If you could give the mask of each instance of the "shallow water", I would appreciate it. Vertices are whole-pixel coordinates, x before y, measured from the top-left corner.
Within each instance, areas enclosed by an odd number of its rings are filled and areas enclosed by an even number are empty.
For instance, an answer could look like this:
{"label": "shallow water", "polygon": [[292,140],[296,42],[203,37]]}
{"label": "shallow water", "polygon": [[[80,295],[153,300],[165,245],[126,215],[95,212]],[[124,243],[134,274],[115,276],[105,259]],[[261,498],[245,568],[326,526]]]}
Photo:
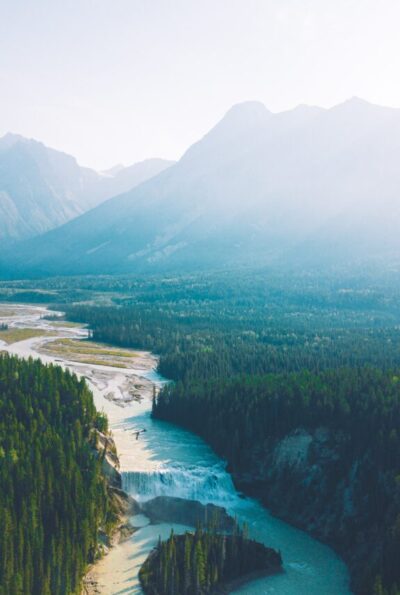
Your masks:
{"label": "shallow water", "polygon": [[[350,593],[346,566],[332,550],[304,533],[275,518],[255,500],[241,497],[236,491],[224,464],[200,438],[171,424],[151,419],[151,403],[149,399],[131,403],[123,408],[103,398],[110,390],[122,392],[127,377],[134,375],[144,377],[159,385],[165,381],[153,370],[122,370],[64,362],[65,365],[88,378],[98,409],[104,409],[108,415],[120,458],[124,488],[140,501],[159,495],[179,496],[222,505],[241,522],[246,522],[253,537],[281,551],[284,563],[284,573],[256,580],[241,587],[235,593],[250,595],[274,594],[283,595],[346,595]],[[138,568],[158,539],[158,535],[167,536],[172,525],[143,526],[128,541],[114,549],[101,563],[99,585],[102,594],[141,593],[137,578]],[[24,318],[24,307],[18,307],[18,315],[13,318],[15,325],[40,326],[49,330],[51,323],[39,321],[44,309],[29,307]],[[43,339],[36,338],[9,346],[7,350],[25,357],[37,354],[36,350]],[[87,332],[83,329],[57,329],[61,336],[83,337]],[[40,355],[44,361],[55,361],[53,357]],[[134,431],[145,430],[136,441]],[[186,529],[181,526],[174,526],[178,532]]]}

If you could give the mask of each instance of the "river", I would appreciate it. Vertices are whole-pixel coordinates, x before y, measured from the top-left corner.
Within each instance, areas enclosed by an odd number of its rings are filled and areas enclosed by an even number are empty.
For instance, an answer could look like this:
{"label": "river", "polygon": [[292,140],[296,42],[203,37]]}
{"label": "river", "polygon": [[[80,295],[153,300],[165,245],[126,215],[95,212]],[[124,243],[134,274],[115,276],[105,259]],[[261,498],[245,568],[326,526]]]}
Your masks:
{"label": "river", "polygon": [[[39,357],[45,362],[55,362],[85,376],[93,392],[97,409],[107,412],[120,459],[124,489],[140,501],[160,495],[177,496],[222,505],[241,522],[247,522],[251,536],[268,545],[281,551],[284,564],[284,573],[256,580],[241,587],[234,593],[250,595],[346,595],[350,593],[348,572],[344,563],[332,550],[301,531],[275,518],[254,499],[244,497],[236,491],[224,464],[200,438],[174,425],[150,419],[151,403],[149,387],[154,384],[159,387],[164,381],[155,371],[156,359],[149,354],[144,354],[137,368],[123,369],[95,364],[90,365],[70,361],[59,356],[40,353],[40,349],[56,337],[42,335],[5,346],[0,344],[0,348],[23,357]],[[172,524],[149,525],[144,516],[132,517],[132,524],[140,528],[125,542],[115,547],[95,566],[94,575],[98,585],[98,592],[104,595],[127,595],[141,593],[137,577],[138,569],[159,538],[169,535]],[[0,310],[0,322],[7,322],[10,327],[33,328],[55,333],[58,337],[84,339],[88,332],[82,327],[71,327],[42,319],[47,312],[43,307],[14,305],[6,305],[11,310]],[[148,386],[141,401],[133,401],[122,407],[127,384],[137,378]],[[145,429],[138,441],[132,431]],[[186,527],[173,524],[175,532],[185,531]],[[115,395],[114,401],[105,398],[111,392]]]}

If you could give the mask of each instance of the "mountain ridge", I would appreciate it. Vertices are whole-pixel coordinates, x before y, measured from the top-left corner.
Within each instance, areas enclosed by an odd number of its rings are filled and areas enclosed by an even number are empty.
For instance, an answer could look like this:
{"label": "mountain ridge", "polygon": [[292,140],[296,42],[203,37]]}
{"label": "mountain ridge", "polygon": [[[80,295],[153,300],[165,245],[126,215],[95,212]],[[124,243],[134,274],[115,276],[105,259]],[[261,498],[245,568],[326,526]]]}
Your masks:
{"label": "mountain ridge", "polygon": [[[188,149],[177,163],[128,192],[109,199],[96,208],[55,230],[19,246],[13,256],[14,274],[52,275],[59,271],[63,274],[157,272],[272,264],[279,266],[304,263],[322,265],[331,261],[337,248],[337,262],[349,262],[396,250],[399,244],[395,231],[400,220],[398,205],[400,141],[400,109],[377,106],[356,97],[329,109],[303,105],[275,115],[258,102],[246,102],[232,107],[210,131]],[[385,223],[390,223],[390,235],[384,233]],[[1,263],[0,274],[7,273],[5,264]],[[373,248],[368,252],[368,240]]]}
{"label": "mountain ridge", "polygon": [[103,176],[94,170],[79,165],[74,157],[64,152],[47,147],[44,143],[12,133],[8,133],[0,139],[0,241],[25,239],[43,233],[66,222],[96,206],[109,197],[131,188],[173,164],[167,160],[151,159],[125,168],[111,176]]}

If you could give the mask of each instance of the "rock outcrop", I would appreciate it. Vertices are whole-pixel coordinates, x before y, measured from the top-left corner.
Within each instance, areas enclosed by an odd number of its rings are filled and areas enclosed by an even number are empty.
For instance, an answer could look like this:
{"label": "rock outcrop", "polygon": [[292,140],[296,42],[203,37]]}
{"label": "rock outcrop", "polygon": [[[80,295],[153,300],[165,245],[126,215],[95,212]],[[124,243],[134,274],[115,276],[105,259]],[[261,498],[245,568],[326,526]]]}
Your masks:
{"label": "rock outcrop", "polygon": [[95,431],[96,437],[96,448],[97,456],[102,458],[102,470],[104,475],[107,479],[110,487],[121,489],[122,483],[121,475],[119,471],[119,460],[117,454],[115,443],[111,435],[107,435],[97,430]]}
{"label": "rock outcrop", "polygon": [[141,504],[141,511],[149,518],[152,523],[165,522],[177,523],[195,527],[199,525],[206,526],[212,524],[219,531],[232,531],[235,527],[235,520],[226,512],[225,508],[211,504],[204,505],[197,501],[174,497],[160,496]]}
{"label": "rock outcrop", "polygon": [[[257,498],[277,516],[305,530],[333,547],[344,559],[349,566],[354,591],[361,594],[368,592],[366,585],[371,584],[365,560],[374,561],[383,553],[378,549],[383,547],[379,534],[393,516],[391,509],[382,513],[386,518],[377,525],[372,516],[374,494],[369,490],[371,475],[368,452],[363,452],[358,459],[349,459],[346,455],[346,447],[349,437],[343,432],[335,432],[321,427],[311,431],[299,428],[278,441],[267,441],[262,447],[257,446],[249,456],[243,471],[234,473],[235,482],[242,491]],[[383,475],[374,479],[376,488],[383,494],[388,489]]]}
{"label": "rock outcrop", "polygon": [[[95,449],[96,455],[102,460],[102,468],[103,474],[106,479],[109,503],[114,519],[111,527],[99,527],[97,537],[97,550],[95,558],[97,560],[106,555],[113,546],[129,538],[135,530],[133,526],[129,523],[129,518],[140,511],[137,502],[129,495],[121,489],[122,482],[119,470],[119,460],[117,454],[115,443],[111,435],[95,430]],[[96,564],[90,567],[82,582],[82,595],[95,595],[100,592],[98,588],[97,580],[94,575],[93,570]]]}

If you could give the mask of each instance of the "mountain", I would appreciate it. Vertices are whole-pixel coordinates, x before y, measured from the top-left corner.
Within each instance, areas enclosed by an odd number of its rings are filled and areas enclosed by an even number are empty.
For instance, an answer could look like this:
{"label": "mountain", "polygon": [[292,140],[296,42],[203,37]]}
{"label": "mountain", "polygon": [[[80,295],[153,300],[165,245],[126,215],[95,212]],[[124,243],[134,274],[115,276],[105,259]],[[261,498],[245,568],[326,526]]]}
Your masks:
{"label": "mountain", "polygon": [[115,166],[106,172],[102,172],[101,180],[97,189],[97,200],[102,202],[106,199],[126,192],[130,190],[158,174],[176,162],[158,158],[150,158],[130,166],[125,167],[121,165]]}
{"label": "mountain", "polygon": [[158,159],[153,159],[122,169],[114,174],[102,175],[93,170],[79,166],[74,158],[69,155],[49,148],[39,142],[12,133],[0,138],[0,240],[13,240],[31,237],[58,226],[89,210],[111,196],[130,189],[168,167],[172,163]]}
{"label": "mountain", "polygon": [[[356,97],[330,109],[304,106],[273,115],[259,102],[248,102],[234,106],[214,128],[186,152],[179,162],[132,190],[113,198],[63,226],[18,247],[10,259],[13,275],[28,275],[172,271],[270,264],[315,263],[320,264],[353,261],[383,254],[397,254],[399,246],[400,196],[400,110],[375,106]],[[7,264],[2,262],[0,273],[7,274]]]}

